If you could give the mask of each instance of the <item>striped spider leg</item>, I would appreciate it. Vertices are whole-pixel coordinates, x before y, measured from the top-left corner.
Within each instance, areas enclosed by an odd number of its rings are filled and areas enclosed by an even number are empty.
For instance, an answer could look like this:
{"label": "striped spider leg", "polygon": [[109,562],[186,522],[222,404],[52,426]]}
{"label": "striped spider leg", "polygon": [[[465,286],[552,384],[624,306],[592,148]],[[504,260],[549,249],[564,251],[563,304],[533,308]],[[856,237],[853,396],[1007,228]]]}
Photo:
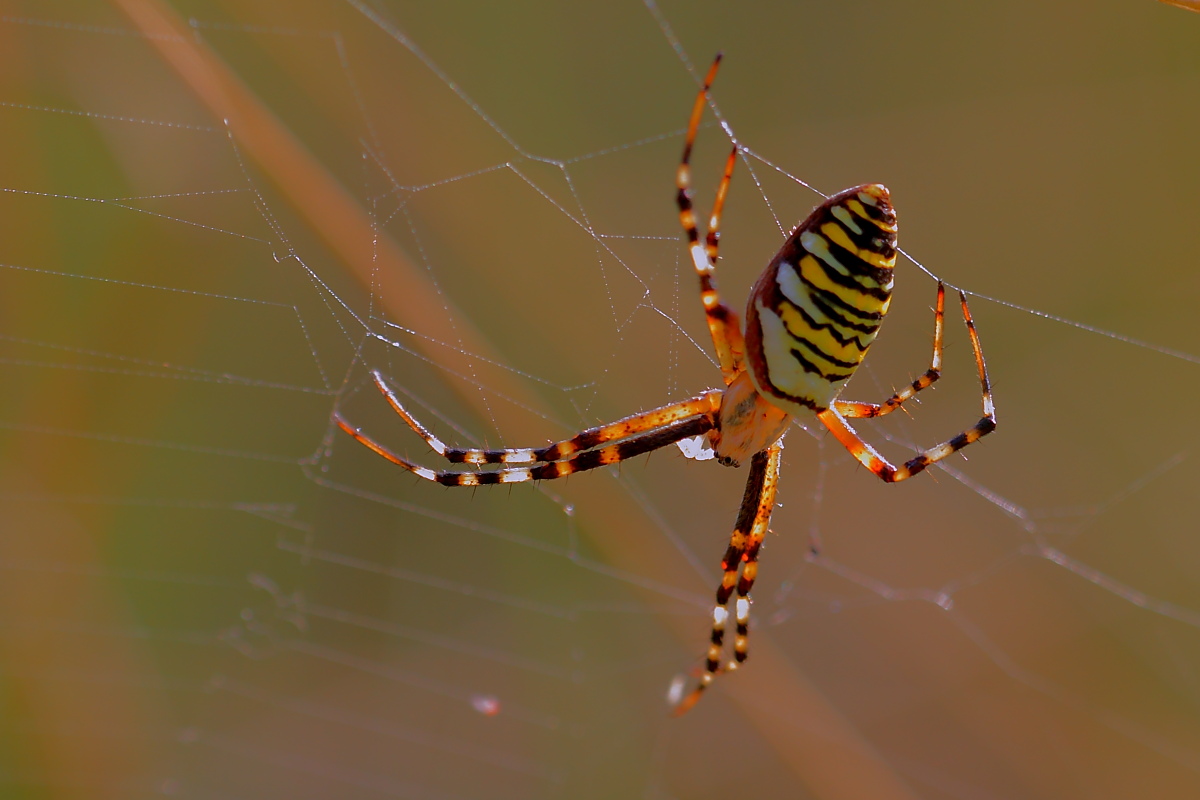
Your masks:
{"label": "striped spider leg", "polygon": [[[794,416],[813,414],[858,461],[887,483],[905,480],[994,430],[995,416],[984,358],[965,295],[960,292],[962,312],[971,341],[982,390],[983,417],[972,427],[895,468],[852,429],[845,419],[885,416],[935,382],[941,373],[945,288],[938,284],[933,353],[929,368],[915,381],[878,405],[837,399],[863,359],[890,305],[896,254],[896,219],[887,188],[870,183],[841,191],[821,203],[790,235],[755,283],[748,299],[744,332],[737,313],[720,299],[715,280],[721,215],[738,153],[736,144],[727,159],[702,243],[692,203],[690,157],[710,88],[721,60],[718,54],[693,104],[683,155],[676,174],[676,202],[698,280],[701,299],[725,387],[585,431],[541,448],[465,449],[448,447],[407,411],[379,371],[372,371],[373,382],[396,414],[443,459],[472,469],[437,470],[418,465],[376,441],[333,411],[333,420],[343,431],[380,456],[425,480],[449,486],[470,486],[552,479],[615,463],[695,436],[704,436],[721,465],[751,464],[742,502],[722,563],[705,666],[691,692],[683,696],[682,685],[673,686],[670,698],[678,715],[692,707],[717,675],[746,661],[751,599],[761,546],[769,527],[777,488],[784,435]],[[722,664],[731,601],[736,625],[732,659]]]}
{"label": "striped spider leg", "polygon": [[727,158],[722,179],[718,187],[709,219],[704,243],[701,244],[690,192],[691,184],[690,157],[710,87],[716,75],[723,55],[717,54],[694,103],[688,126],[683,155],[676,175],[677,193],[676,198],[680,221],[688,240],[689,250],[699,280],[701,300],[724,380],[728,387],[744,369],[745,344],[736,312],[722,301],[716,288],[714,275],[719,251],[719,228],[722,211],[738,153],[736,144]]}
{"label": "striped spider leg", "polygon": [[[705,434],[715,425],[721,392],[717,390],[583,431],[570,438],[540,448],[464,449],[447,447],[406,410],[379,370],[371,372],[375,384],[393,410],[438,454],[452,464],[485,465],[507,465],[495,470],[433,470],[406,459],[365,434],[346,420],[338,410],[332,418],[342,430],[379,455],[423,479],[449,486],[474,486],[553,479],[611,464],[667,446],[682,439]],[[535,466],[506,466],[515,464]]]}
{"label": "striped spider leg", "polygon": [[942,322],[944,306],[944,285],[939,281],[935,319],[934,349],[930,368],[916,380],[880,405],[839,400],[830,408],[818,413],[818,419],[860,463],[885,482],[899,482],[923,471],[928,467],[976,441],[996,428],[996,417],[989,379],[976,328],[964,293],[960,291],[961,310],[971,343],[981,389],[983,415],[975,425],[942,443],[922,451],[899,467],[895,467],[878,453],[852,429],[845,419],[882,416],[900,407],[902,403],[940,378],[942,346]]}

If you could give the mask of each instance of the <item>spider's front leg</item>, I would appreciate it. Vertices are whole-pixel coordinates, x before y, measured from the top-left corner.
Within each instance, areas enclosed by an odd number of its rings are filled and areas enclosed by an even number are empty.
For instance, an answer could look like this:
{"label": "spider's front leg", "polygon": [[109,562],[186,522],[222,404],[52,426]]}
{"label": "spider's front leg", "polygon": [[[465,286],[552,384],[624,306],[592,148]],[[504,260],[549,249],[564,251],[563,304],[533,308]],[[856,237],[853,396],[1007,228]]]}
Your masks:
{"label": "spider's front leg", "polygon": [[[753,456],[742,503],[722,564],[723,576],[716,593],[710,644],[706,657],[705,668],[693,690],[675,704],[674,714],[680,715],[688,711],[699,699],[718,674],[735,669],[746,660],[751,602],[750,593],[756,578],[759,551],[770,524],[778,482],[780,460],[783,444],[781,439]],[[722,667],[725,630],[729,615],[728,605],[736,590],[734,659]]]}
{"label": "spider's front leg", "polygon": [[406,409],[379,370],[371,370],[371,376],[376,386],[396,414],[438,454],[451,463],[476,465],[495,464],[526,464],[561,461],[584,451],[593,449],[610,442],[625,439],[668,426],[696,416],[708,416],[714,418],[720,406],[722,391],[715,389],[698,396],[626,417],[611,423],[586,429],[569,438],[538,448],[481,449],[449,447],[429,431]]}
{"label": "spider's front leg", "polygon": [[506,466],[493,470],[435,470],[420,465],[393,451],[352,424],[336,408],[331,418],[339,428],[372,451],[423,479],[449,486],[471,486],[553,479],[611,464],[670,445],[682,439],[708,434],[716,425],[723,391],[715,389],[695,397],[585,430],[570,438],[539,448],[513,448],[496,450],[450,448],[433,435],[405,408],[379,371],[371,372],[375,384],[395,413],[438,454],[453,464],[484,465],[527,464],[531,466]]}

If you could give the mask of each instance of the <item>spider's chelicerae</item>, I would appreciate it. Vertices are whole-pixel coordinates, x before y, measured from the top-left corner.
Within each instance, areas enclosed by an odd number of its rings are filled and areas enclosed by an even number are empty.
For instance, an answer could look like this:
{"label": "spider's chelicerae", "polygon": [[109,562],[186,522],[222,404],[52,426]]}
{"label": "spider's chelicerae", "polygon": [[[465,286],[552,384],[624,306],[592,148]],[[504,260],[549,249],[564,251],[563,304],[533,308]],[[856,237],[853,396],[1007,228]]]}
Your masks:
{"label": "spider's chelicerae", "polygon": [[[840,400],[839,394],[862,361],[889,307],[896,253],[896,217],[886,188],[878,183],[859,186],[832,195],[796,227],[754,285],[747,306],[744,333],[736,313],[720,299],[714,280],[721,213],[738,152],[736,144],[727,160],[703,244],[700,239],[690,195],[690,156],[710,87],[720,62],[717,56],[694,103],[677,179],[679,213],[699,280],[701,297],[725,387],[581,432],[571,438],[540,448],[489,450],[448,448],[406,410],[378,370],[372,373],[376,385],[395,412],[440,455],[455,465],[504,465],[493,470],[441,471],[419,466],[368,437],[335,411],[333,419],[342,430],[381,456],[424,479],[450,486],[473,486],[558,478],[628,459],[692,437],[704,435],[720,463],[730,466],[751,462],[741,508],[722,562],[705,668],[691,692],[676,701],[677,714],[689,709],[720,672],[734,669],[746,659],[752,587],[756,578],[758,554],[774,507],[783,437],[793,417],[812,413],[860,463],[885,482],[903,481],[990,433],[997,426],[985,362],[964,293],[959,295],[982,389],[983,417],[973,426],[895,467],[855,432],[846,419],[885,416],[937,380],[941,372],[945,288],[939,281],[935,308],[933,352],[929,368],[915,381],[879,404]],[[736,630],[732,660],[722,664],[725,629],[734,593]]]}

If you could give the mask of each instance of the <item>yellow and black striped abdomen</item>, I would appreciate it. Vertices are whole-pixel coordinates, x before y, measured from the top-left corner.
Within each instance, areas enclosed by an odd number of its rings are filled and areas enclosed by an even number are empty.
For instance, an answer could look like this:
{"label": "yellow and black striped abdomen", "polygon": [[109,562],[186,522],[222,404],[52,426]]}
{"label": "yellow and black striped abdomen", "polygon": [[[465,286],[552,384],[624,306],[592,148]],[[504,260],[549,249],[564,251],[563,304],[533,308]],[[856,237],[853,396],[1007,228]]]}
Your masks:
{"label": "yellow and black striped abdomen", "polygon": [[841,191],[816,208],[794,231],[753,288],[747,308],[746,355],[755,386],[763,396],[792,415],[805,408],[819,411],[829,407],[862,361],[889,307],[896,254],[896,219],[886,187],[875,183]]}

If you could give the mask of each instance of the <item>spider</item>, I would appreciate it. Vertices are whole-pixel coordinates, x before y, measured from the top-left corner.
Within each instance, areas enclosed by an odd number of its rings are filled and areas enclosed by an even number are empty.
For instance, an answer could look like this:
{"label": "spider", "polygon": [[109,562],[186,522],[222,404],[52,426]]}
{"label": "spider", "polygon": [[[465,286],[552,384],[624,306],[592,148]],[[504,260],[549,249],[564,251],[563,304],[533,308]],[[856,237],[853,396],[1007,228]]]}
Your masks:
{"label": "spider", "polygon": [[[709,92],[722,58],[717,55],[694,102],[676,182],[679,215],[699,281],[701,298],[725,387],[584,431],[545,447],[490,450],[447,447],[406,410],[379,370],[372,372],[373,382],[396,414],[438,454],[451,464],[502,465],[497,469],[435,470],[413,463],[370,438],[335,410],[332,418],[342,430],[380,456],[426,480],[449,486],[472,486],[554,479],[614,463],[701,435],[722,465],[750,464],[743,500],[724,556],[704,668],[689,695],[672,698],[678,715],[692,707],[716,676],[746,661],[752,588],[757,574],[759,552],[770,522],[778,481],[783,437],[793,417],[813,414],[857,461],[885,482],[904,481],[996,429],[996,419],[984,357],[964,292],[958,292],[981,386],[983,417],[973,426],[895,467],[852,429],[847,419],[888,415],[941,376],[945,286],[938,282],[935,310],[933,352],[928,370],[880,404],[837,399],[868,350],[889,307],[896,253],[896,217],[885,186],[870,183],[841,191],[821,203],[790,235],[756,282],[749,297],[744,333],[736,312],[721,300],[714,281],[721,215],[739,149],[736,143],[727,160],[702,244],[692,205],[690,157]],[[733,605],[736,630],[732,659],[721,665],[730,601]]]}

